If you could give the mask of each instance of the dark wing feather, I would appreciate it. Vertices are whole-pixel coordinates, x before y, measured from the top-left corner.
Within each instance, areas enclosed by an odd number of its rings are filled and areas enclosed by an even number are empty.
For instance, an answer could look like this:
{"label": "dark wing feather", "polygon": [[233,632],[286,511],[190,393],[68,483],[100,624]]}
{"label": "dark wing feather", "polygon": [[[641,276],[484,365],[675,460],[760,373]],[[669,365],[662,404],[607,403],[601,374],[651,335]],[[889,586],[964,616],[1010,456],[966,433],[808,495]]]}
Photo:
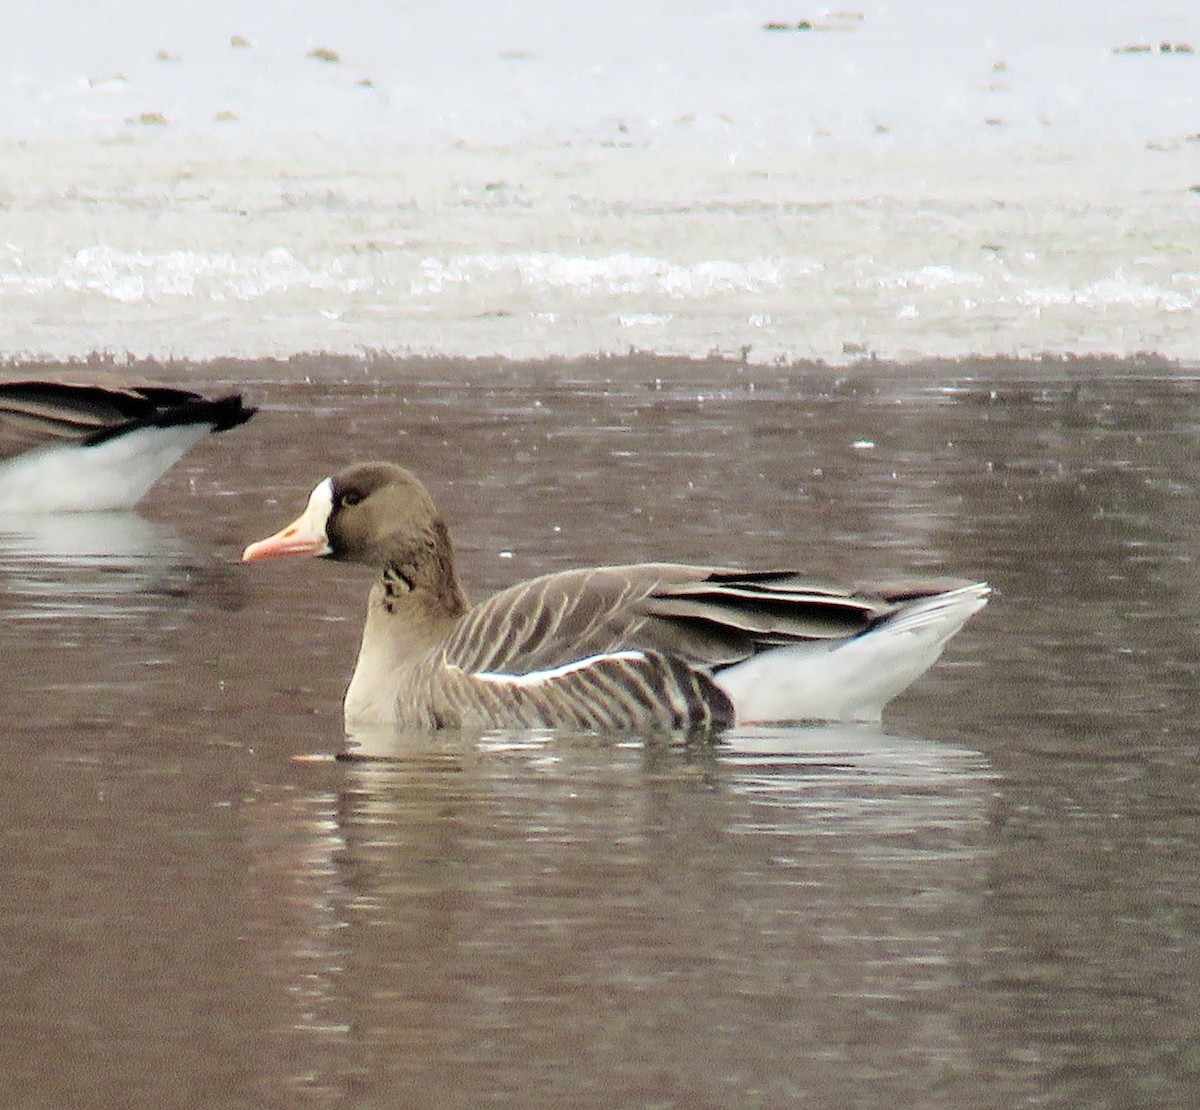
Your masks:
{"label": "dark wing feather", "polygon": [[215,431],[224,431],[248,420],[255,410],[242,405],[240,398],[234,396],[211,400],[190,391],[161,386],[125,386],[43,381],[25,381],[0,384],[0,460],[49,443],[71,441],[92,445],[143,426],[169,426],[190,423],[213,423]]}
{"label": "dark wing feather", "polygon": [[709,671],[731,665],[767,648],[787,643],[855,637],[893,614],[902,602],[933,594],[962,583],[945,580],[896,583],[876,588],[844,589],[814,583],[790,571],[748,572],[667,564],[650,564],[565,572],[535,579],[500,593],[470,611],[447,643],[445,661],[467,672],[519,674],[549,670],[580,659],[626,650],[650,651]]}

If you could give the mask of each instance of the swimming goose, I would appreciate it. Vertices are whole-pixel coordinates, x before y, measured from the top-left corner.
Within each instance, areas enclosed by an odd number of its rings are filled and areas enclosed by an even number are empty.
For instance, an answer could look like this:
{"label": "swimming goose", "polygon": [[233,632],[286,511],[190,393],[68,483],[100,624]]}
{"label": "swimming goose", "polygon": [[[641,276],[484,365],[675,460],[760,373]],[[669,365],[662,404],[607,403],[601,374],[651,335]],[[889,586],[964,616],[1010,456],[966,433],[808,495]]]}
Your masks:
{"label": "swimming goose", "polygon": [[225,431],[246,422],[257,409],[245,406],[237,394],[212,400],[186,390],[166,387],[118,384],[114,381],[28,381],[0,384],[0,512],[25,513],[125,510],[132,508],[162,474],[205,434]]}
{"label": "swimming goose", "polygon": [[244,561],[303,554],[365,564],[379,574],[370,592],[361,650],[343,705],[348,725],[394,724],[419,728],[566,727],[585,730],[720,729],[735,724],[790,720],[878,720],[883,706],[936,662],[948,640],[987,602],[988,585],[957,580],[912,582],[861,590],[815,585],[792,571],[753,571],[663,563],[604,567],[553,573],[504,590],[478,606],[469,604],[457,577],[449,534],[425,487],[410,472],[389,463],[358,464],[317,484],[301,517],[278,532],[245,548]]}

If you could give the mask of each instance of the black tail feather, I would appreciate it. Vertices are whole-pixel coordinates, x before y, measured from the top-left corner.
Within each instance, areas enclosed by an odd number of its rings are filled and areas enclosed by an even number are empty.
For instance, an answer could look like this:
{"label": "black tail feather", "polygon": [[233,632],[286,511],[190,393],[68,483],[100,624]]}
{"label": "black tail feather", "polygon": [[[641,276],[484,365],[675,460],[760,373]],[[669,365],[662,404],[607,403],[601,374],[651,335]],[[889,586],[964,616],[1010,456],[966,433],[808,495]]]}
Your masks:
{"label": "black tail feather", "polygon": [[94,446],[139,429],[149,427],[163,428],[210,423],[213,434],[227,431],[248,421],[257,411],[257,407],[244,405],[241,396],[236,394],[216,399],[209,399],[193,394],[181,400],[175,397],[165,406],[118,424],[98,430],[81,441],[85,446]]}

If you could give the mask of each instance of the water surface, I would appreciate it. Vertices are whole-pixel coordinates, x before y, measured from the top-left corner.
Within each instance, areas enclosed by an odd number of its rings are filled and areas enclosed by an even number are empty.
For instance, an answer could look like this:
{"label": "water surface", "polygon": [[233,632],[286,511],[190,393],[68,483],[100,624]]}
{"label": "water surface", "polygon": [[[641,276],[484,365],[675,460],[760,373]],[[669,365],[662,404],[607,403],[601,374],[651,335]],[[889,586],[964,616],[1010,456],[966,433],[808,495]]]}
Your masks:
{"label": "water surface", "polygon": [[[199,388],[235,383],[264,409],[252,424],[197,447],[130,517],[4,523],[0,543],[5,879],[0,895],[0,1099],[5,1105],[268,1106],[1192,1106],[1200,1095],[1196,803],[1198,380],[1156,364],[1023,363],[777,369],[639,359],[583,364],[475,364],[470,386],[452,363],[310,361],[204,364],[189,371]],[[883,726],[742,730],[712,749],[570,735],[362,736],[373,758],[345,761],[339,701],[356,649],[367,582],[360,570],[311,561],[240,566],[241,547],[291,519],[318,478],[365,457],[390,457],[424,474],[455,535],[468,591],[478,595],[533,573],[591,562],[656,558],[796,566],[842,580],[924,571],[986,577],[998,592],[930,674],[894,704]]]}

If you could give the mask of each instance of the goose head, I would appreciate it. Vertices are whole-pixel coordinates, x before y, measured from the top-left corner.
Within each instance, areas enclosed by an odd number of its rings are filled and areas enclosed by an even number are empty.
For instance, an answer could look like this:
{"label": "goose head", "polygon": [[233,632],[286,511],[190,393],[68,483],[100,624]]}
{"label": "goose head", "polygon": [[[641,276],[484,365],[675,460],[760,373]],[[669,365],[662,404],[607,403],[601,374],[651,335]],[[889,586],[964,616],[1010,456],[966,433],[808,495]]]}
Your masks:
{"label": "goose head", "polygon": [[284,555],[309,555],[362,564],[399,578],[411,590],[424,586],[436,593],[458,592],[448,531],[426,489],[412,473],[389,462],[358,463],[316,484],[305,509],[297,519],[273,535],[248,546],[242,556],[246,563]]}

